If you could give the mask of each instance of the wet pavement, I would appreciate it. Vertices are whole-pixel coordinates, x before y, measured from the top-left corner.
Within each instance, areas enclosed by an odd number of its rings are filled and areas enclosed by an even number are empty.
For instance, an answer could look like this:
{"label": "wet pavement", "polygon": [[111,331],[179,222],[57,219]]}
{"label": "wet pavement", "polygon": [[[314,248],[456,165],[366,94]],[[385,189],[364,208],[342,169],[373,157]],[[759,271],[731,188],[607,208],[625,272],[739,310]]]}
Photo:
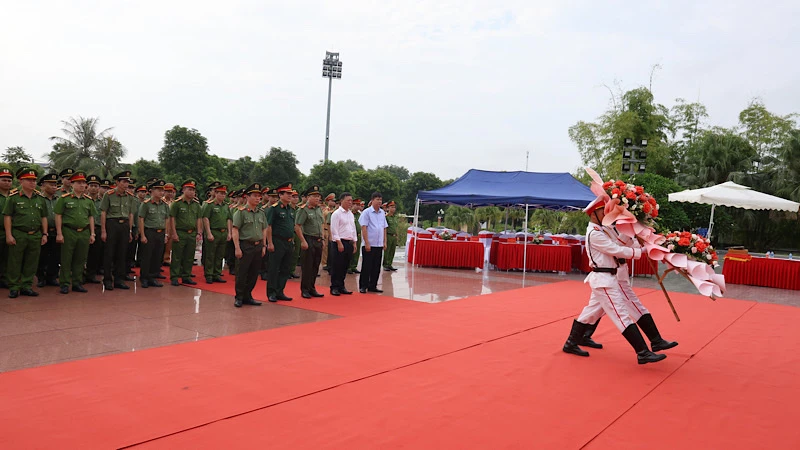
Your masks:
{"label": "wet pavement", "polygon": [[[140,289],[137,282],[132,290],[103,292],[100,285],[87,285],[90,293],[61,295],[56,287],[40,288],[40,297],[0,298],[0,371],[6,371],[201,340],[242,333],[333,319],[338,316],[291,307],[291,305],[266,303],[260,308],[233,308],[231,296],[187,287],[171,287]],[[570,274],[463,270],[431,268],[410,268],[404,262],[404,255],[399,251],[394,264],[398,272],[382,272],[380,285],[385,295],[416,301],[434,303],[568,280],[582,281],[586,275],[575,273]],[[800,306],[800,292],[730,284],[725,297],[796,306]],[[696,293],[695,287],[679,275],[669,274],[664,283],[669,291]],[[634,287],[659,288],[656,277],[634,277]],[[327,273],[323,272],[316,285],[324,287],[330,284]]]}

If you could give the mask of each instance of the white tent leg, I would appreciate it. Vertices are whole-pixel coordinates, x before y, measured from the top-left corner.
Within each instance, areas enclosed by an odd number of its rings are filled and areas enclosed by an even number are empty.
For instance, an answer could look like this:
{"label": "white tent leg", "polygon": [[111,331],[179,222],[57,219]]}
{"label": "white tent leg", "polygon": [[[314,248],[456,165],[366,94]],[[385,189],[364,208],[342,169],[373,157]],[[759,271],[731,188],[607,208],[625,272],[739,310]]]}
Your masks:
{"label": "white tent leg", "polygon": [[418,229],[419,209],[420,204],[418,196],[416,199],[414,217],[414,230],[413,235],[414,249],[412,257],[412,270],[416,263],[416,253],[418,245],[418,234],[417,227]]}
{"label": "white tent leg", "polygon": [[707,234],[707,239],[711,240],[711,238],[714,222],[714,218],[715,206],[717,205],[712,204],[711,215],[710,221]]}
{"label": "white tent leg", "polygon": [[527,239],[528,235],[528,210],[529,206],[526,203],[525,208],[524,237],[524,241],[523,264],[523,287],[525,287],[525,279],[527,271],[527,249],[528,243]]}

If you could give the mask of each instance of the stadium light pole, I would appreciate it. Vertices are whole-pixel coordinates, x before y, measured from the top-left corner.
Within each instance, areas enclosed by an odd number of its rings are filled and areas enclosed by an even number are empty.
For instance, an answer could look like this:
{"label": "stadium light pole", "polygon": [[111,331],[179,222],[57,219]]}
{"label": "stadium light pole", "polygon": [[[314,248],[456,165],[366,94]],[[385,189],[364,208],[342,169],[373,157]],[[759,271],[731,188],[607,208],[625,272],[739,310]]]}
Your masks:
{"label": "stadium light pole", "polygon": [[339,59],[339,52],[326,52],[326,56],[323,60],[323,69],[322,76],[329,79],[329,84],[327,110],[325,141],[324,163],[328,161],[329,147],[330,123],[330,115],[331,97],[332,81],[334,78],[341,79],[342,69],[342,63]]}
{"label": "stadium light pole", "polygon": [[630,137],[624,139],[622,158],[622,173],[625,174],[634,175],[638,173],[645,173],[646,169],[647,148],[648,142],[646,139],[641,139],[637,146]]}

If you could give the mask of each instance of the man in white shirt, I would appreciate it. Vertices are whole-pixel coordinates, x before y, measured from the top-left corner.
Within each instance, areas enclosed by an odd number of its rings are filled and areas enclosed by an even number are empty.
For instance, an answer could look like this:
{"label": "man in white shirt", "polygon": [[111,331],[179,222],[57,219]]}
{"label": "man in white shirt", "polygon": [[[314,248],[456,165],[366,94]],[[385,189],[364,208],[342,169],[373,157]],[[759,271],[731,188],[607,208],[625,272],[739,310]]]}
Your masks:
{"label": "man in white shirt", "polygon": [[388,224],[382,206],[382,195],[378,192],[374,192],[371,196],[369,207],[363,211],[359,219],[362,232],[362,267],[359,282],[359,293],[374,292],[380,293],[384,291],[377,288],[386,242]]}
{"label": "man in white shirt", "polygon": [[340,207],[333,212],[331,216],[330,232],[332,245],[328,260],[331,277],[331,286],[330,291],[331,295],[336,296],[353,293],[345,288],[345,279],[352,256],[356,250],[355,243],[357,239],[354,216],[350,210],[352,205],[352,195],[344,191],[340,196]]}

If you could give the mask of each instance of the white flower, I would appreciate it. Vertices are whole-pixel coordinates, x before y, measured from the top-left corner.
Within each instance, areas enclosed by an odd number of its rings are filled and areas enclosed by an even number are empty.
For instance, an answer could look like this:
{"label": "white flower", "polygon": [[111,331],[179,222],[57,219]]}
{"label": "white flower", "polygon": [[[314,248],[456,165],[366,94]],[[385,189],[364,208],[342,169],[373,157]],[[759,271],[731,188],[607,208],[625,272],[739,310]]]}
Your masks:
{"label": "white flower", "polygon": [[712,255],[711,254],[707,254],[706,257],[706,259],[710,260],[712,259]]}
{"label": "white flower", "polygon": [[675,247],[675,245],[673,244],[669,244],[667,248],[669,249],[667,250],[674,251]]}
{"label": "white flower", "polygon": [[613,194],[612,196],[612,200],[613,199],[618,197],[618,194]]}
{"label": "white flower", "polygon": [[698,250],[697,249],[696,247],[691,247],[691,252],[694,254],[696,254]]}
{"label": "white flower", "polygon": [[634,203],[630,208],[630,210],[635,210],[637,207],[638,206]]}
{"label": "white flower", "polygon": [[622,197],[622,202],[627,205],[628,203],[628,199],[624,197]]}
{"label": "white flower", "polygon": [[692,234],[691,237],[694,240],[698,239],[698,236],[696,234]]}
{"label": "white flower", "polygon": [[655,210],[659,210],[660,209],[660,205],[658,204],[657,203],[655,207],[657,209]]}
{"label": "white flower", "polygon": [[713,267],[718,267],[718,265],[719,265],[717,261],[713,261],[712,264]]}
{"label": "white flower", "polygon": [[627,184],[626,187],[627,190],[635,190],[635,186],[632,184]]}

